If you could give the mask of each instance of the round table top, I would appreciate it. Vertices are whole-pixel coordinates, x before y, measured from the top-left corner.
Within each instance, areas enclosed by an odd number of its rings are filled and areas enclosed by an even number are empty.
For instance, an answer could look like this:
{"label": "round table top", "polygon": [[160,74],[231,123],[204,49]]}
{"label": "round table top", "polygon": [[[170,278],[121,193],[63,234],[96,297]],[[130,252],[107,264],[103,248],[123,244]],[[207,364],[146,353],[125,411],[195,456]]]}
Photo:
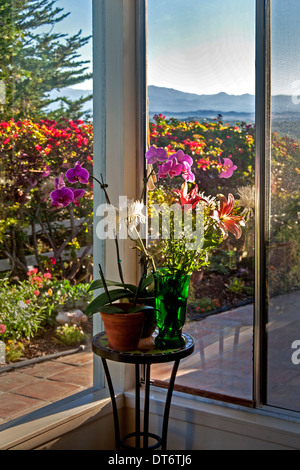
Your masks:
{"label": "round table top", "polygon": [[93,337],[92,342],[92,349],[94,353],[102,358],[124,363],[143,364],[148,364],[169,362],[189,356],[193,353],[195,343],[193,337],[185,333],[182,334],[185,344],[181,347],[174,349],[156,349],[154,345],[147,349],[139,349],[132,351],[123,352],[114,350],[109,347],[105,332],[101,332]]}

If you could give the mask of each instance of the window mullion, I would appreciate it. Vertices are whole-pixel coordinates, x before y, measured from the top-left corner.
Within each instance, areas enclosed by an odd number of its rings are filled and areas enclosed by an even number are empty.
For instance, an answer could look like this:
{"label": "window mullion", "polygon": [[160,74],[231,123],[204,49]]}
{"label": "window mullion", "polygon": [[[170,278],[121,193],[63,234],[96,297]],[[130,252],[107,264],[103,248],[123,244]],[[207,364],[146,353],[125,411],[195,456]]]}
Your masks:
{"label": "window mullion", "polygon": [[270,18],[271,4],[270,0],[256,0],[256,7],[256,172],[256,183],[255,248],[255,304],[254,327],[254,386],[253,395],[256,406],[261,406],[266,403],[266,335],[267,313],[266,288],[266,257],[269,204],[270,152],[270,100],[271,96],[270,89]]}

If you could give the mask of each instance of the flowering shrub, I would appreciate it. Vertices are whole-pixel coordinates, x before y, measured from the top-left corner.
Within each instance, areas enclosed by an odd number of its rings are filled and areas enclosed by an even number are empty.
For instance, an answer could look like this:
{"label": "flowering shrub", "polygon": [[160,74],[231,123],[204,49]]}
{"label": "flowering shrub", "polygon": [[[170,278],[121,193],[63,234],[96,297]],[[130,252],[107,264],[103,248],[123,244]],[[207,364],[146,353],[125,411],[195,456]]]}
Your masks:
{"label": "flowering shrub", "polygon": [[24,345],[22,342],[14,340],[8,340],[5,347],[6,356],[6,360],[8,363],[17,361],[18,360],[24,356]]}
{"label": "flowering shrub", "polygon": [[70,308],[76,300],[82,299],[86,302],[89,297],[87,293],[89,285],[85,284],[71,285],[70,281],[66,280],[62,281],[53,280],[51,274],[47,272],[43,274],[35,268],[27,272],[28,277],[25,281],[12,284],[6,279],[0,281],[0,324],[3,340],[20,340],[24,338],[30,339],[40,330],[44,328],[49,324],[54,323],[57,310],[67,303]]}
{"label": "flowering shrub", "polygon": [[[80,262],[76,259],[75,250],[91,242],[90,225],[89,221],[92,216],[92,189],[90,185],[84,202],[80,208],[74,207],[73,211],[62,214],[52,211],[48,196],[52,189],[52,181],[60,175],[62,168],[69,169],[79,157],[87,166],[91,166],[93,157],[93,125],[80,121],[67,121],[62,125],[52,121],[43,120],[39,122],[28,120],[15,122],[12,118],[10,121],[0,123],[0,163],[1,167],[0,190],[1,199],[0,220],[0,258],[10,258],[13,273],[19,275],[21,279],[26,277],[26,265],[25,256],[34,254],[38,255],[38,267],[43,270],[48,267],[64,278],[74,278],[82,268],[84,258]],[[62,252],[69,252],[70,261],[66,266],[62,259]],[[67,229],[57,223],[69,218],[71,227]],[[52,260],[42,256],[42,252],[54,251],[54,256]],[[87,220],[80,225],[80,231],[75,225],[75,220],[83,217]],[[37,223],[40,228],[38,234],[36,228]],[[25,229],[28,235],[25,243]]]}
{"label": "flowering shrub", "polygon": [[169,153],[181,150],[193,158],[195,163],[193,169],[196,181],[203,191],[208,190],[211,195],[216,195],[221,191],[228,191],[234,194],[239,186],[254,185],[255,141],[255,127],[244,123],[233,125],[223,124],[221,116],[213,122],[208,123],[195,121],[186,122],[171,118],[167,120],[161,115],[155,115],[150,125],[150,143],[157,147],[162,147]]}
{"label": "flowering shrub", "polygon": [[56,340],[60,343],[69,346],[74,346],[82,344],[86,342],[88,336],[86,334],[80,326],[74,325],[67,325],[67,324],[57,328],[56,333]]}

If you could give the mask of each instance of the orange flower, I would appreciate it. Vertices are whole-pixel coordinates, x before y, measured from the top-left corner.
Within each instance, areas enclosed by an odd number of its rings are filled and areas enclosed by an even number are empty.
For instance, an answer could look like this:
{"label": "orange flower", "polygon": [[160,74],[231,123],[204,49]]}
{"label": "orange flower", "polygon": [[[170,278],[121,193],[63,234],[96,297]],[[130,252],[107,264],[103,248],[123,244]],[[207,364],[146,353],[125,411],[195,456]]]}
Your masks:
{"label": "orange flower", "polygon": [[218,195],[220,202],[219,210],[213,210],[211,216],[213,218],[217,221],[225,240],[228,236],[228,231],[232,233],[238,240],[242,234],[241,225],[244,226],[245,224],[244,220],[242,216],[237,216],[231,215],[234,205],[235,201],[233,195],[231,194],[228,195],[228,202],[225,196],[220,194]]}

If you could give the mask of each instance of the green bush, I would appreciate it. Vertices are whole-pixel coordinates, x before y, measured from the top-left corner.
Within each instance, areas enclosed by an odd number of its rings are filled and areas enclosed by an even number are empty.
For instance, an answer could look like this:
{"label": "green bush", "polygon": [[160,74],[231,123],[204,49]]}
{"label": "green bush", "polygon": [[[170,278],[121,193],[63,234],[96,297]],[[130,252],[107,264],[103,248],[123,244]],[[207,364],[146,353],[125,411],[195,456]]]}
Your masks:
{"label": "green bush", "polygon": [[35,269],[29,271],[27,280],[13,284],[7,279],[0,280],[0,324],[5,325],[6,329],[1,338],[6,342],[9,340],[20,340],[24,338],[29,339],[35,336],[37,332],[44,328],[49,324],[54,324],[56,315],[59,308],[66,305],[70,308],[75,305],[75,301],[79,299],[84,302],[93,294],[87,294],[89,284],[83,284],[73,285],[68,281],[62,281],[52,280],[50,273],[41,274]]}
{"label": "green bush", "polygon": [[60,343],[69,346],[76,346],[85,343],[87,339],[87,335],[84,332],[80,326],[74,325],[64,325],[62,326],[57,328],[56,333],[56,340]]}

